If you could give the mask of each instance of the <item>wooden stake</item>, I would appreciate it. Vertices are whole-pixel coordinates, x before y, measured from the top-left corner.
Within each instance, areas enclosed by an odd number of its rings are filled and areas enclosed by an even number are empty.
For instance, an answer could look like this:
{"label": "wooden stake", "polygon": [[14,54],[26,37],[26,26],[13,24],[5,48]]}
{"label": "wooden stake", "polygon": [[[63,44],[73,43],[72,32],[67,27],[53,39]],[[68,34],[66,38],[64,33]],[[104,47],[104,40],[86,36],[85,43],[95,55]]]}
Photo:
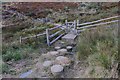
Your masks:
{"label": "wooden stake", "polygon": [[49,47],[50,45],[49,36],[49,32],[48,31],[50,30],[46,29],[46,33],[47,43]]}
{"label": "wooden stake", "polygon": [[22,42],[22,37],[20,35],[20,45]]}

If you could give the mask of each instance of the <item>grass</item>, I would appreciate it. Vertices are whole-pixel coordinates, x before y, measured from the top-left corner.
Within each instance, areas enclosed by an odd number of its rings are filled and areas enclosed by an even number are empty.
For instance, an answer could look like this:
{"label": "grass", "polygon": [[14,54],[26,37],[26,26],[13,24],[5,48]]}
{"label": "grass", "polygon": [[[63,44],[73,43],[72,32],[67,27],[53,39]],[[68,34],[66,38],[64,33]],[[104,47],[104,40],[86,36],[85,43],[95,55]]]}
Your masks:
{"label": "grass", "polygon": [[114,7],[108,10],[100,10],[99,13],[93,14],[88,16],[84,15],[77,18],[82,21],[80,21],[81,23],[88,22],[89,22],[97,20],[106,18],[111,17],[117,15],[118,15],[118,10],[119,12],[118,7],[117,5],[116,7]]}
{"label": "grass", "polygon": [[3,61],[5,62],[13,60],[15,61],[26,58],[26,56],[27,58],[29,53],[30,55],[30,53],[33,49],[30,47],[21,47],[23,48],[19,47],[14,47],[14,46],[10,48],[6,47],[6,49],[4,46],[3,50],[2,54],[3,52],[2,58],[3,56]]}
{"label": "grass", "polygon": [[9,73],[10,66],[5,63],[2,63],[2,73]]}
{"label": "grass", "polygon": [[13,46],[13,44],[8,46],[8,45],[5,46],[4,44],[2,52],[3,54],[2,55],[2,59],[4,64],[2,65],[3,67],[2,66],[3,74],[14,74],[16,71],[15,72],[11,71],[8,70],[11,69],[15,66],[13,66],[8,65],[7,62],[12,62],[12,64],[11,65],[14,63],[16,64],[18,62],[22,60],[33,60],[41,55],[40,47],[40,45],[42,45],[44,46],[41,46],[41,48],[46,45],[43,45],[44,43],[43,44],[39,44],[39,46],[36,45],[37,43],[32,44],[34,43],[30,44],[28,44],[18,45],[20,44],[16,45],[14,44]]}
{"label": "grass", "polygon": [[41,47],[41,48],[45,47],[48,48],[46,46],[48,45],[44,43],[46,42],[44,35],[43,37],[42,37],[35,39],[31,39],[31,38],[27,40],[22,42],[22,44],[19,44],[19,42],[17,43],[18,42],[14,43],[3,44],[6,42],[3,42],[2,51],[2,55],[3,59],[5,62],[13,60],[16,61],[27,58],[29,58],[29,55],[33,53],[37,50],[38,52],[38,48]]}
{"label": "grass", "polygon": [[[3,40],[2,45],[2,59],[4,64],[0,64],[4,67],[1,67],[1,70],[3,70],[3,74],[12,74],[15,72],[11,71],[8,70],[12,68],[10,67],[14,67],[7,64],[5,63],[9,62],[16,63],[20,61],[21,60],[29,59],[27,60],[35,59],[36,57],[40,57],[37,55],[41,55],[42,52],[46,52],[39,49],[46,48],[44,49],[49,50],[49,48],[47,46],[45,36],[41,36],[36,38],[30,38],[23,41],[22,44],[19,44],[19,37],[22,36],[29,36],[44,32],[46,28],[50,27],[49,28],[55,27],[53,25],[49,24],[41,24],[37,25],[33,30],[32,26],[26,27],[28,28],[20,29],[18,27],[18,31],[16,31],[14,31],[14,28],[11,27],[12,31],[11,31],[4,29],[3,32],[2,36]],[[17,29],[15,27],[15,30]]]}
{"label": "grass", "polygon": [[[2,49],[2,54],[3,54],[2,56],[4,61],[7,62],[5,61],[16,60],[14,61],[20,60],[26,58],[26,56],[30,55],[28,54],[34,51],[41,46],[42,48],[44,44],[44,46],[46,46],[45,43],[46,43],[45,36],[43,36],[36,38],[35,39],[31,38],[28,39],[23,42],[23,45],[19,44],[19,37],[22,36],[28,36],[33,35],[44,32],[46,28],[50,27],[49,28],[53,27],[53,25],[49,24],[40,24],[38,25],[34,28],[31,27],[33,26],[29,26],[29,29],[28,27],[23,29],[20,29],[18,28],[19,31],[16,31],[14,33],[14,27],[13,29],[11,26],[11,28],[13,31],[9,30],[11,31],[4,29],[3,30],[3,35],[2,33],[3,41],[4,39],[2,46],[3,44]],[[15,29],[16,30],[16,27]]]}
{"label": "grass", "polygon": [[107,28],[100,26],[93,30],[87,30],[81,33],[79,40],[78,39],[77,50],[78,50],[77,55],[78,59],[81,60],[87,59],[87,61],[88,61],[90,65],[94,66],[98,65],[103,67],[107,69],[110,69],[112,64],[116,61],[117,61],[118,48],[117,46],[118,40],[117,35],[118,37],[117,32],[117,28],[118,30],[117,26],[113,25],[115,26],[111,28]]}
{"label": "grass", "polygon": [[[54,27],[53,25],[49,24],[41,24],[36,22],[33,26],[33,23],[31,23],[31,20],[26,23],[21,24],[23,25],[12,26],[5,28],[3,28],[3,38],[5,38],[3,42],[2,51],[2,55],[4,63],[2,66],[3,66],[3,73],[9,73],[9,70],[11,66],[10,66],[5,62],[12,61],[18,61],[22,59],[26,59],[33,57],[34,53],[39,55],[39,49],[44,48],[48,48],[46,44],[45,43],[46,41],[44,36],[40,38],[34,39],[29,39],[22,43],[24,44],[22,45],[15,41],[18,41],[20,36],[29,36],[44,32],[46,28],[50,28]],[[114,37],[117,36],[113,34],[113,29],[107,30],[103,28],[99,29],[90,31],[90,30],[81,33],[81,37],[77,45],[78,50],[77,55],[79,60],[88,58],[89,64],[92,65],[100,65],[106,68],[110,68],[110,66],[112,63],[112,62],[117,60],[117,48],[116,44],[117,42],[117,38]],[[61,22],[64,24],[65,21],[68,17],[68,21],[72,21],[76,19],[77,17],[80,18],[81,22],[83,21],[84,22],[96,20],[103,18],[106,16],[111,16],[111,13],[117,14],[117,9],[116,7],[114,8],[108,12],[109,11],[105,11],[96,15],[83,16],[75,15],[67,14],[69,15],[64,14],[56,16],[54,14],[53,17],[55,20],[55,22]],[[21,22],[21,20],[19,21],[19,19],[13,17],[10,21],[16,22]],[[92,70],[91,74],[95,73],[94,72],[94,70]],[[33,28],[35,26],[37,27]],[[55,30],[54,32],[56,32]]]}

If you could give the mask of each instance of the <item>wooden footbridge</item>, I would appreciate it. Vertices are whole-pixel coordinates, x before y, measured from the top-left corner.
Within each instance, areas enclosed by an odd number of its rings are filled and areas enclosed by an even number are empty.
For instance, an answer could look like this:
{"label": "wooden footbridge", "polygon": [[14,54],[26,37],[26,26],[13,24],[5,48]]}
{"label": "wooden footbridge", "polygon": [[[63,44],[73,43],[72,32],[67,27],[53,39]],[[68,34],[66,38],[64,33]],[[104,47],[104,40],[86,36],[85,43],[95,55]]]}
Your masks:
{"label": "wooden footbridge", "polygon": [[[32,36],[31,35],[31,39],[32,37],[36,37],[46,35],[47,43],[48,46],[52,45],[52,44],[61,38],[67,40],[74,40],[78,35],[78,34],[86,29],[90,29],[100,25],[103,25],[112,23],[119,22],[119,16],[113,16],[115,17],[111,17],[107,18],[94,21],[90,22],[88,22],[80,24],[79,21],[80,20],[74,20],[73,22],[69,22],[66,20],[65,19],[65,24],[59,25],[54,26],[56,27],[46,29],[46,30],[43,34],[39,34]],[[23,37],[25,38],[20,37],[20,42],[21,44],[22,40],[29,38],[30,37]],[[52,33],[53,32],[55,33]]]}

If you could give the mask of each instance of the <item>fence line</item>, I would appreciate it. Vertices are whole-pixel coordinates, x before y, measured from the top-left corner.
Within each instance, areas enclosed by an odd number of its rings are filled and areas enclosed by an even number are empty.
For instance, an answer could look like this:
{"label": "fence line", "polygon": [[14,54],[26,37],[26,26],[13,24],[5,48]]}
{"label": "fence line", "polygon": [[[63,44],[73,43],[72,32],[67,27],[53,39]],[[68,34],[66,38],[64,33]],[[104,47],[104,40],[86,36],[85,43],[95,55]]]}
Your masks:
{"label": "fence line", "polygon": [[[53,44],[55,41],[57,41],[58,39],[61,38],[65,33],[63,33],[56,37],[55,39],[51,40],[51,38],[52,38],[58,34],[65,30],[64,29],[61,29],[62,26],[58,26],[54,28],[46,29],[46,39],[47,39],[47,43],[49,47],[51,44]],[[58,31],[52,34],[48,33],[53,30],[60,28],[61,30]],[[50,40],[51,40],[51,41]]]}
{"label": "fence line", "polygon": [[60,35],[52,41],[50,42],[50,46],[52,44],[64,35],[66,33],[64,33]]}
{"label": "fence line", "polygon": [[[96,24],[93,26],[96,26],[108,24],[112,23],[119,22],[119,20],[113,20],[115,21],[105,22],[107,23]],[[86,30],[85,28],[87,28],[85,27],[83,28],[81,29],[83,30],[79,30],[78,28],[78,33],[79,33]],[[96,29],[94,28],[92,28],[92,29]],[[92,25],[91,27],[93,27]],[[91,28],[90,28],[90,29],[91,29]]]}
{"label": "fence line", "polygon": [[91,27],[96,26],[103,25],[111,23],[118,22],[120,20],[115,20],[113,21],[105,22],[92,25],[85,26],[77,28],[78,29],[88,28]]}
{"label": "fence line", "polygon": [[[45,30],[47,31],[41,34],[33,35],[34,36],[24,37],[20,36],[20,44],[21,44],[23,40],[31,38],[36,38],[37,37],[46,35],[47,43],[49,45],[53,44],[53,43],[61,37],[64,35],[62,34],[56,38],[52,41],[50,42],[51,37],[52,38],[61,32],[65,30],[60,28],[63,26],[58,26],[53,28],[47,29]],[[62,29],[58,31],[53,34],[50,35],[49,32],[56,29],[58,28]]]}
{"label": "fence line", "polygon": [[63,26],[58,26],[54,27],[49,29],[49,30],[53,30],[61,27]]}
{"label": "fence line", "polygon": [[[20,43],[22,43],[22,40],[35,37],[46,35],[47,43],[48,47],[49,46],[52,44],[64,35],[66,33],[62,33],[61,32],[68,29],[69,26],[73,28],[75,31],[76,29],[78,33],[79,32],[83,31],[87,28],[93,27],[96,26],[108,24],[120,21],[118,20],[114,20],[107,22],[109,21],[105,22],[100,22],[102,21],[111,19],[120,17],[118,16],[113,16],[115,17],[104,18],[106,19],[101,19],[96,21],[83,23],[78,25],[78,21],[74,20],[73,22],[67,22],[69,21],[65,20],[66,25],[65,28],[62,29],[63,26],[61,25],[51,28],[46,29],[46,32],[45,32],[41,34],[34,35],[29,37],[23,37],[25,38],[20,37]],[[61,29],[52,34],[49,33],[52,32],[52,30],[58,29],[59,28]],[[53,39],[53,36],[54,38],[57,34],[61,33],[59,36],[57,36],[57,37]],[[68,25],[68,24],[72,24],[73,25]],[[82,26],[83,27],[78,27],[78,26]],[[97,23],[98,22],[100,23]],[[93,24],[94,23],[96,24]]]}
{"label": "fence line", "polygon": [[115,17],[104,18],[106,19],[101,19],[96,21],[88,22],[80,24],[79,25],[79,21],[77,21],[77,26],[81,26],[91,24],[95,23],[106,20],[117,18],[119,18],[120,16],[113,16]]}
{"label": "fence line", "polygon": [[51,38],[55,36],[61,32],[64,31],[62,30],[64,29],[60,30],[49,36]]}
{"label": "fence line", "polygon": [[22,39],[22,36],[20,36],[20,45],[22,42],[22,40],[29,39],[29,38],[33,38],[41,36],[43,36],[47,33],[41,33],[43,34],[32,35],[34,36],[24,37]]}

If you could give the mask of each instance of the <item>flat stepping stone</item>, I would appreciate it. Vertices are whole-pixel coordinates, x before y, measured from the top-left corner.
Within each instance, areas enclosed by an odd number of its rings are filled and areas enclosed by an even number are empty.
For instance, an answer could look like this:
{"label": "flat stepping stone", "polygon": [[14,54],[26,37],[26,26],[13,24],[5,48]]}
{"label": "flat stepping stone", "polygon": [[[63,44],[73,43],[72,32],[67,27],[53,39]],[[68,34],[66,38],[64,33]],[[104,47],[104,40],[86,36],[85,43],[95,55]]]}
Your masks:
{"label": "flat stepping stone", "polygon": [[62,56],[58,56],[55,61],[56,63],[61,65],[64,66],[69,66],[71,64],[71,60],[69,58]]}
{"label": "flat stepping stone", "polygon": [[62,41],[63,39],[66,43],[67,41],[67,44],[74,44],[75,42],[76,37],[77,39],[77,35],[70,33],[66,34],[66,35],[62,37]]}
{"label": "flat stepping stone", "polygon": [[20,75],[20,78],[25,78],[29,76],[31,73],[32,75],[32,72],[34,71],[30,70],[29,71],[24,73]]}
{"label": "flat stepping stone", "polygon": [[62,47],[57,46],[56,45],[55,50],[58,50]]}
{"label": "flat stepping stone", "polygon": [[42,54],[41,57],[43,59],[51,57],[51,55],[49,54]]}
{"label": "flat stepping stone", "polygon": [[59,55],[65,55],[67,53],[67,49],[61,49],[56,51],[60,52],[59,53]]}
{"label": "flat stepping stone", "polygon": [[70,34],[66,34],[66,35],[61,38],[63,39],[74,40],[77,36],[77,35],[69,33]]}
{"label": "flat stepping stone", "polygon": [[58,51],[51,51],[46,54],[42,54],[42,59],[45,60],[45,59],[50,60],[55,58],[59,53]]}
{"label": "flat stepping stone", "polygon": [[62,41],[59,43],[64,44],[66,43]]}
{"label": "flat stepping stone", "polygon": [[50,67],[52,65],[52,61],[46,61],[43,63],[43,67]]}
{"label": "flat stepping stone", "polygon": [[51,68],[51,73],[55,76],[59,75],[63,70],[64,69],[62,65],[53,65]]}
{"label": "flat stepping stone", "polygon": [[59,54],[59,52],[57,51],[51,51],[46,54],[54,55],[52,56]]}
{"label": "flat stepping stone", "polygon": [[72,46],[67,46],[66,48],[68,49],[72,49]]}

